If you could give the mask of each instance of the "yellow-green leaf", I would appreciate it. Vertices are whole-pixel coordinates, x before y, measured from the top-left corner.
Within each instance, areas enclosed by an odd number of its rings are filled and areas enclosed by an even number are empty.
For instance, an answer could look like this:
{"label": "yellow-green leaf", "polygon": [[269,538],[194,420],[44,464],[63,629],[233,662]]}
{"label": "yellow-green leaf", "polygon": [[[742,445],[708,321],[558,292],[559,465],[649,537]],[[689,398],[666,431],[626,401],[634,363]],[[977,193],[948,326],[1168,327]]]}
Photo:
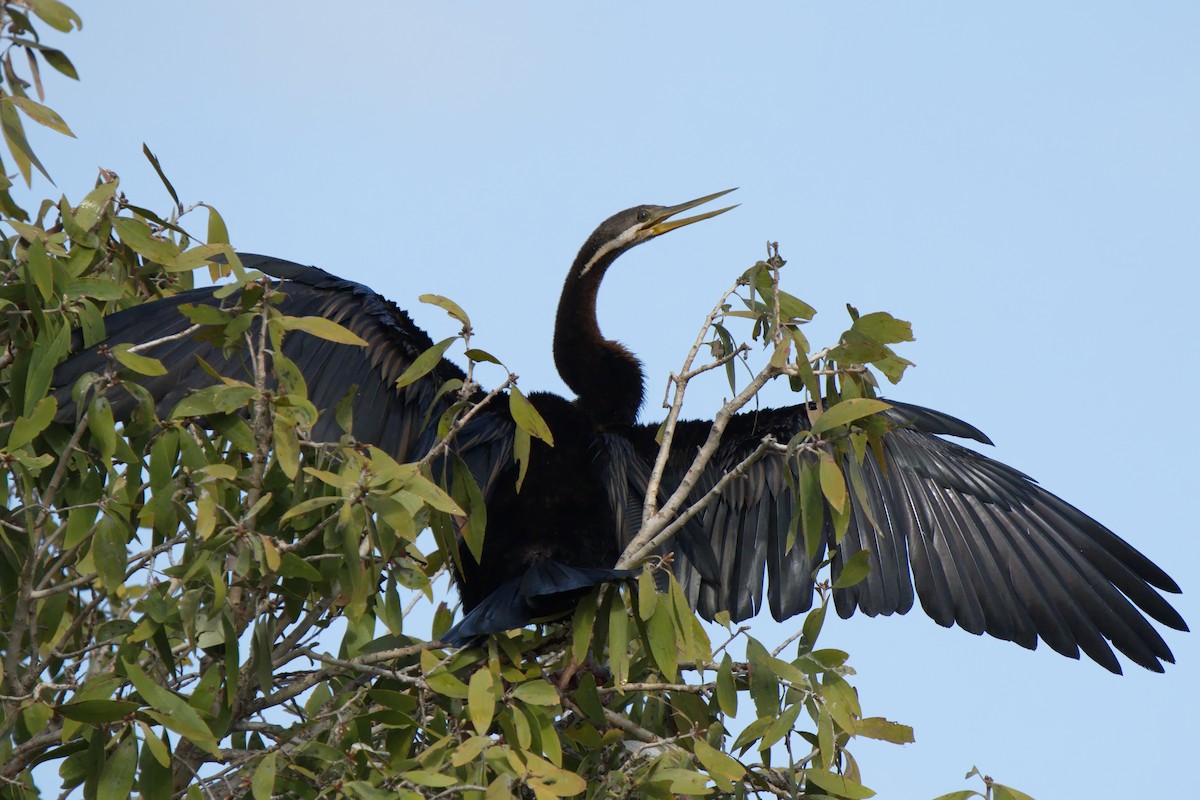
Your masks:
{"label": "yellow-green leaf", "polygon": [[57,403],[54,397],[43,397],[34,408],[32,413],[27,417],[18,417],[13,424],[7,445],[8,450],[15,450],[30,442],[44,430],[53,419],[57,408]]}
{"label": "yellow-green leaf", "polygon": [[829,794],[849,800],[864,800],[875,795],[874,791],[844,776],[824,770],[811,768],[803,770],[807,780]]}
{"label": "yellow-green leaf", "polygon": [[431,304],[443,309],[453,318],[460,322],[465,326],[469,327],[471,323],[467,314],[464,310],[453,301],[445,297],[434,294],[423,294],[418,297],[420,302]]}
{"label": "yellow-green leaf", "polygon": [[334,503],[343,502],[345,498],[338,496],[321,496],[307,499],[292,507],[281,516],[280,521],[285,521],[323,507]]}
{"label": "yellow-green leaf", "polygon": [[731,717],[737,714],[738,704],[736,686],[732,670],[732,658],[726,652],[718,669],[716,680],[716,693],[719,707],[724,714]]}
{"label": "yellow-green leaf", "polygon": [[326,340],[341,344],[360,346],[366,346],[367,342],[351,331],[339,324],[327,318],[315,316],[296,317],[292,316],[281,316],[278,321],[285,330],[298,330]]}
{"label": "yellow-green leaf", "polygon": [[657,605],[658,594],[652,570],[646,566],[638,577],[638,610],[639,618],[644,621],[651,619]]}
{"label": "yellow-green leaf", "polygon": [[274,786],[277,767],[277,754],[272,752],[262,758],[255,768],[251,782],[252,797],[256,800],[270,800]]}
{"label": "yellow-green leaf", "polygon": [[520,391],[517,387],[513,386],[510,390],[510,412],[517,426],[532,436],[542,440],[548,445],[553,446],[553,436],[547,424],[533,405]]}
{"label": "yellow-green leaf", "polygon": [[830,455],[822,453],[819,469],[820,484],[825,498],[834,509],[840,514],[845,511],[848,497],[845,479],[839,466]]}
{"label": "yellow-green leaf", "polygon": [[494,679],[490,671],[484,667],[478,670],[471,676],[468,686],[468,710],[471,721],[477,733],[482,735],[488,732],[494,715],[496,700],[494,692]]}
{"label": "yellow-green leaf", "polygon": [[219,749],[211,731],[198,714],[186,701],[153,681],[134,662],[122,661],[125,671],[137,691],[153,709],[145,712],[161,724],[184,737],[215,757],[220,758]]}
{"label": "yellow-green leaf", "polygon": [[97,800],[127,800],[131,792],[135,776],[137,757],[136,737],[131,734],[125,737],[105,762],[98,780],[96,794]]}
{"label": "yellow-green leaf", "polygon": [[35,101],[28,97],[13,95],[10,99],[15,104],[33,120],[57,132],[74,138],[74,134],[59,114],[52,109]]}
{"label": "yellow-green leaf", "polygon": [[897,744],[907,744],[915,741],[913,727],[890,721],[881,717],[869,717],[855,721],[855,734],[869,738],[885,741]]}
{"label": "yellow-green leaf", "polygon": [[420,474],[413,474],[410,479],[406,481],[403,488],[415,495],[435,509],[458,516],[463,516],[467,513],[441,488]]}
{"label": "yellow-green leaf", "polygon": [[524,702],[536,705],[555,706],[559,705],[559,695],[552,685],[543,680],[534,680],[522,684],[516,687],[512,693],[515,698]]}
{"label": "yellow-green leaf", "polygon": [[842,589],[855,585],[864,579],[870,571],[869,550],[859,550],[843,563],[837,578],[834,583],[834,589]]}
{"label": "yellow-green leaf", "polygon": [[26,0],[26,5],[40,18],[55,29],[61,32],[69,32],[73,26],[77,29],[82,29],[82,21],[79,15],[67,5],[57,0]]}
{"label": "yellow-green leaf", "polygon": [[170,263],[180,253],[178,245],[154,235],[146,222],[129,217],[118,217],[113,221],[114,227],[121,241],[140,255],[152,261],[162,264]]}
{"label": "yellow-green leaf", "polygon": [[455,785],[458,781],[457,777],[425,770],[412,770],[401,773],[404,778],[417,784],[434,788],[444,788]]}
{"label": "yellow-green leaf", "polygon": [[812,426],[812,434],[818,435],[839,426],[846,425],[854,421],[885,410],[891,407],[888,403],[880,400],[867,398],[853,398],[837,404],[827,409]]}
{"label": "yellow-green leaf", "polygon": [[[701,738],[696,738],[694,748],[695,754],[709,774],[715,779],[719,776],[729,782],[739,780],[745,773],[745,767],[729,755],[714,748]],[[724,791],[732,791],[732,785],[727,788],[723,787]]]}
{"label": "yellow-green leaf", "polygon": [[111,457],[116,447],[116,435],[114,418],[110,402],[104,395],[94,397],[89,407],[88,416],[88,427],[102,455],[106,458]]}
{"label": "yellow-green leaf", "polygon": [[164,375],[168,372],[161,362],[157,359],[130,352],[128,344],[123,344],[111,349],[112,354],[121,364],[139,374],[152,377]]}
{"label": "yellow-green leaf", "polygon": [[443,355],[450,345],[455,341],[458,337],[449,337],[435,344],[420,354],[396,381],[396,388],[402,388],[422,378],[434,369],[441,361]]}

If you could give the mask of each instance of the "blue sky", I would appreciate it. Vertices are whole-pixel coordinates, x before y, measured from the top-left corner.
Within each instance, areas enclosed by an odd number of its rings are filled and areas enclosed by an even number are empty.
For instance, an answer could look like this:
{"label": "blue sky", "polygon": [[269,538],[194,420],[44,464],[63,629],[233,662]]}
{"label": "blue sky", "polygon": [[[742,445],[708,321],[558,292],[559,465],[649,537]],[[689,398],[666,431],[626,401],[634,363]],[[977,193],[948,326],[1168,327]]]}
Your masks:
{"label": "blue sky", "polygon": [[[786,286],[821,310],[809,339],[826,342],[843,329],[845,302],[911,319],[919,339],[902,353],[919,365],[891,395],[965,417],[993,436],[996,454],[1111,527],[1168,569],[1186,591],[1176,605],[1193,625],[1200,623],[1200,550],[1197,534],[1196,320],[1200,252],[1200,7],[1193,3],[819,4],[527,4],[295,3],[80,3],[85,29],[63,41],[84,80],[49,82],[50,102],[74,128],[78,141],[42,140],[38,150],[63,193],[78,200],[101,165],[119,172],[131,200],[164,208],[168,199],[140,153],[143,140],[156,152],[185,202],[203,200],[221,209],[237,247],[318,265],[366,283],[410,309],[436,339],[454,332],[445,315],[414,300],[425,291],[452,296],[472,314],[479,345],[503,356],[527,387],[563,391],[549,355],[553,314],[564,271],[588,232],[611,212],[641,202],[674,203],[736,185],[741,209],[623,256],[600,294],[602,327],[641,356],[649,377],[647,416],[716,296],[775,239],[787,259]],[[915,746],[859,745],[866,781],[885,797],[931,797],[956,787],[972,763],[1037,797],[1181,796],[1200,731],[1200,650],[1193,635],[1166,634],[1181,664],[1158,677],[1131,665],[1120,679],[1094,665],[940,628],[916,612],[904,619],[839,621],[827,629],[828,643],[850,651],[867,709],[916,726]],[[723,395],[717,379],[689,398],[691,413],[706,416]],[[763,623],[755,631],[766,640],[788,632]]]}

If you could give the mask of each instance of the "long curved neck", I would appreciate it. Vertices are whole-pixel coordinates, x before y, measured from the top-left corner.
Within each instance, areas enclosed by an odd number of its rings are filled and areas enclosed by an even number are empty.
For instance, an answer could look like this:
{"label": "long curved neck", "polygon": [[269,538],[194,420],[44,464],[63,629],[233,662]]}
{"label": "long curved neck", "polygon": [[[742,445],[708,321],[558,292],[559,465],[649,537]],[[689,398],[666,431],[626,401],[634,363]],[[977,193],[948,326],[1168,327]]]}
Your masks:
{"label": "long curved neck", "polygon": [[566,279],[557,312],[553,349],[556,367],[563,380],[577,394],[579,407],[596,423],[603,426],[633,424],[643,399],[644,379],[640,363],[632,353],[619,343],[603,338],[596,317],[597,295],[604,273],[624,248],[599,249],[585,245],[577,257]]}

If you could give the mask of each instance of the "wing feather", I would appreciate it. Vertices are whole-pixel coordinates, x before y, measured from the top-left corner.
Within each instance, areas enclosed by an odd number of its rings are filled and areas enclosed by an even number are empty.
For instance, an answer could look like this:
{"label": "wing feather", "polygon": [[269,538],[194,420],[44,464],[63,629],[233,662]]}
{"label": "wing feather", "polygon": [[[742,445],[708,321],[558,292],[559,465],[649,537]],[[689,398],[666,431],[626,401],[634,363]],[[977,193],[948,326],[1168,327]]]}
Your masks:
{"label": "wing feather", "polygon": [[[708,619],[723,610],[739,621],[759,612],[765,595],[774,617],[787,618],[812,607],[814,567],[831,552],[834,579],[852,555],[866,549],[871,570],[858,585],[833,590],[836,609],[844,617],[858,611],[872,616],[908,612],[915,599],[938,624],[988,634],[1032,649],[1040,639],[1056,651],[1077,659],[1081,650],[1110,671],[1121,671],[1113,649],[1155,672],[1174,657],[1146,615],[1170,627],[1186,631],[1187,625],[1159,591],[1178,592],[1178,586],[1160,568],[1110,530],[1044,489],[1021,472],[941,437],[959,436],[990,444],[984,433],[957,418],[910,404],[895,403],[885,414],[895,428],[884,435],[883,464],[871,450],[860,463],[850,454],[841,463],[850,488],[851,520],[840,544],[828,519],[816,560],[809,560],[802,540],[789,551],[786,547],[787,530],[797,501],[789,486],[797,481],[797,466],[778,454],[752,464],[743,479],[733,482],[700,517],[701,535],[716,563],[716,581],[699,574],[685,557],[676,560],[676,572],[690,599]],[[720,449],[692,494],[697,500],[769,434],[783,442],[809,427],[807,408],[799,406],[743,414],[732,419]],[[680,422],[662,490],[677,486],[712,423]],[[632,429],[627,434],[644,459],[654,458],[653,425]]]}

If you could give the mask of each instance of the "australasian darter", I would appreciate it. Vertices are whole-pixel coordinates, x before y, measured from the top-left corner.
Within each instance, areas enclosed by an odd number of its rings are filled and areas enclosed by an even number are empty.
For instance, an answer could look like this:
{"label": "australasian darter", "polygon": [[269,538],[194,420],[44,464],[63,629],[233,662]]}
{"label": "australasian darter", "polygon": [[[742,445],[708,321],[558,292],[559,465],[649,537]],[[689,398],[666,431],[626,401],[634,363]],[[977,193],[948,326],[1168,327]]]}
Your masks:
{"label": "australasian darter", "polygon": [[[975,427],[937,411],[891,401],[882,467],[870,451],[859,469],[866,492],[851,494],[851,524],[832,560],[833,575],[858,551],[867,549],[871,569],[864,581],[833,592],[840,615],[906,613],[917,598],[933,620],[1034,648],[1039,638],[1059,653],[1078,659],[1080,650],[1114,673],[1121,670],[1110,644],[1142,667],[1159,672],[1174,656],[1146,615],[1171,628],[1188,630],[1181,617],[1156,590],[1180,591],[1168,575],[1124,540],[1018,471],[943,438],[950,435],[992,443]],[[576,399],[541,392],[529,397],[553,432],[554,448],[535,442],[524,487],[517,493],[512,455],[514,424],[504,403],[489,404],[459,432],[453,447],[479,481],[486,499],[488,524],[480,562],[460,546],[461,571],[455,575],[466,616],[447,638],[460,643],[521,625],[561,607],[581,590],[625,573],[613,569],[620,552],[636,532],[656,447],[657,423],[637,423],[644,380],[639,362],[627,349],[601,335],[596,316],[596,295],[606,271],[623,252],[654,237],[728,209],[677,220],[676,215],[720,196],[722,192],[675,206],[640,205],[605,220],[584,243],[567,276],[558,309],[554,341],[555,365]],[[401,462],[420,460],[436,440],[434,425],[453,398],[437,391],[445,381],[465,374],[446,359],[417,382],[397,390],[396,379],[432,342],[403,311],[368,288],[317,269],[270,257],[241,255],[242,264],[270,275],[284,295],[277,308],[289,316],[320,315],[344,325],[368,343],[358,348],[292,331],[282,349],[307,379],[310,401],[322,412],[310,435],[319,442],[340,440],[332,408],[353,384],[353,437],[375,444]],[[757,462],[678,536],[673,567],[692,604],[706,619],[727,610],[735,622],[754,616],[765,604],[780,621],[811,608],[814,592],[812,573],[833,544],[830,528],[814,561],[803,546],[784,547],[794,502],[781,456]],[[141,378],[165,416],[187,393],[214,383],[197,357],[229,375],[247,378],[246,365],[204,340],[185,336],[149,352],[169,368],[166,376]],[[769,434],[783,442],[810,425],[806,405],[741,413],[731,421],[718,452],[693,492],[697,498]],[[184,303],[218,304],[212,289],[201,287],[106,317],[107,345],[155,340],[186,329],[190,322],[177,309]],[[676,487],[712,423],[680,422],[661,488],[668,493]],[[104,355],[94,348],[71,357],[56,373],[56,385],[68,390],[80,375],[104,369]],[[118,418],[129,413],[134,401],[117,393],[112,402]],[[59,417],[74,413],[66,403]]]}

